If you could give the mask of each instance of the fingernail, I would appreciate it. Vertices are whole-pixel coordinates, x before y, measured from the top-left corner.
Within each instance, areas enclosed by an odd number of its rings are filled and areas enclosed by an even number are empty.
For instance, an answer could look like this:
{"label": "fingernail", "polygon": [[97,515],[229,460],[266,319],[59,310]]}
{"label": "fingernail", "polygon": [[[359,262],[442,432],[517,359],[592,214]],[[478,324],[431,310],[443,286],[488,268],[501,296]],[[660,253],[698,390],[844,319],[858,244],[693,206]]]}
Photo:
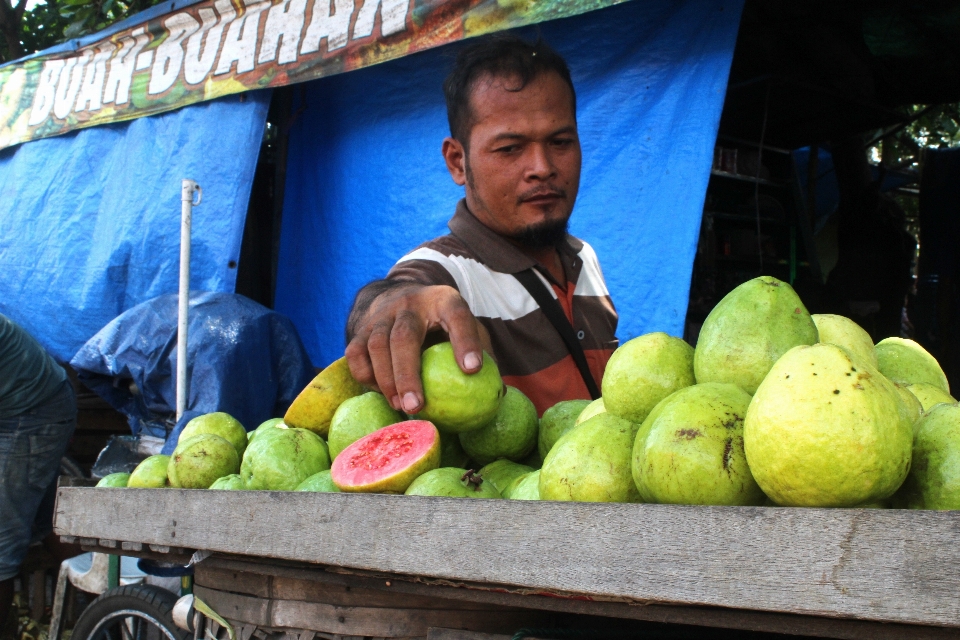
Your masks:
{"label": "fingernail", "polygon": [[469,352],[464,358],[464,364],[465,368],[470,369],[478,369],[481,365],[481,360],[477,353],[473,352]]}
{"label": "fingernail", "polygon": [[403,409],[408,413],[414,413],[419,406],[420,402],[415,393],[409,392],[404,395],[403,400]]}
{"label": "fingernail", "polygon": [[392,397],[391,401],[391,405],[395,410],[399,410],[403,407],[401,407],[400,395],[396,395]]}

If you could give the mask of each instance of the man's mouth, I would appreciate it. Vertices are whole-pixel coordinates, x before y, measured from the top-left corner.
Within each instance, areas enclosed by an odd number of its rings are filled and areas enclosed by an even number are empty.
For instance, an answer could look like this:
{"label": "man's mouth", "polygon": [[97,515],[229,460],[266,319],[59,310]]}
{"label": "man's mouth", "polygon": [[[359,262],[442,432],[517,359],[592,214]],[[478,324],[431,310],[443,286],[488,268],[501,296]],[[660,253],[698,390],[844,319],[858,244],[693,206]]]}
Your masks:
{"label": "man's mouth", "polygon": [[566,195],[564,191],[560,189],[554,190],[541,190],[543,189],[523,194],[518,198],[518,204],[547,204],[555,202],[559,200],[565,199]]}

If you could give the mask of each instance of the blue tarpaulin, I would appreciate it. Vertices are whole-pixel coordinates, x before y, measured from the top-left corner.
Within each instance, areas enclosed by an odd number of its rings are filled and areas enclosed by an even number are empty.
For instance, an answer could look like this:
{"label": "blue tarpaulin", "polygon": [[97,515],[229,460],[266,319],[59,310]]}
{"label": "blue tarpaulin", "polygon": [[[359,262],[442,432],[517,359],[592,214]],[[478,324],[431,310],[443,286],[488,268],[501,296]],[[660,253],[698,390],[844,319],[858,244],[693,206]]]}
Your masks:
{"label": "blue tarpaulin", "polygon": [[[312,379],[314,372],[296,330],[289,319],[238,294],[191,292],[189,315],[188,358],[189,391],[186,411],[171,433],[166,453],[173,448],[183,425],[195,416],[216,411],[224,411],[235,417],[250,431],[271,417],[282,416],[295,397]],[[117,317],[82,347],[70,363],[83,383],[128,417],[133,434],[143,430],[154,436],[165,437],[176,405],[178,294],[168,294],[138,305]]]}
{"label": "blue tarpaulin", "polygon": [[270,98],[269,90],[225,98],[122,124],[101,126],[0,151],[0,310],[30,331],[57,359],[67,362],[92,335],[122,312],[144,301],[178,289],[180,226],[180,180],[194,178],[203,188],[203,204],[194,210],[191,276],[192,289],[233,292],[247,205]]}
{"label": "blue tarpaulin", "polygon": [[[541,35],[568,60],[578,95],[578,115],[584,162],[579,196],[571,223],[572,232],[595,247],[621,318],[619,336],[622,341],[653,330],[682,336],[692,267],[716,135],[742,7],[739,0],[660,0],[628,3],[521,31],[526,38]],[[307,84],[295,110],[299,117],[291,132],[275,308],[294,320],[315,365],[322,366],[343,355],[345,319],[357,289],[371,280],[381,278],[398,258],[427,239],[443,234],[463,191],[452,183],[440,156],[440,142],[448,132],[441,85],[459,43]]]}

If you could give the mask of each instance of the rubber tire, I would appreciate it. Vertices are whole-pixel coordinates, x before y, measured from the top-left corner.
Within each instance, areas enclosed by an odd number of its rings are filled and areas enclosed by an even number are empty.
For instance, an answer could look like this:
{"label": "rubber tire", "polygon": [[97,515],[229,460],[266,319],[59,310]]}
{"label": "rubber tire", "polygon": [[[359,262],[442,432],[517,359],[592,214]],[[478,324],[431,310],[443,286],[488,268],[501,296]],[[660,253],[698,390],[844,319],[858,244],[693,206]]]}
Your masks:
{"label": "rubber tire", "polygon": [[106,617],[115,612],[123,610],[134,610],[148,615],[153,618],[176,640],[190,640],[193,635],[173,624],[172,609],[177,600],[176,596],[168,591],[152,585],[126,585],[107,590],[87,606],[78,619],[71,636],[71,640],[90,640],[99,623]]}

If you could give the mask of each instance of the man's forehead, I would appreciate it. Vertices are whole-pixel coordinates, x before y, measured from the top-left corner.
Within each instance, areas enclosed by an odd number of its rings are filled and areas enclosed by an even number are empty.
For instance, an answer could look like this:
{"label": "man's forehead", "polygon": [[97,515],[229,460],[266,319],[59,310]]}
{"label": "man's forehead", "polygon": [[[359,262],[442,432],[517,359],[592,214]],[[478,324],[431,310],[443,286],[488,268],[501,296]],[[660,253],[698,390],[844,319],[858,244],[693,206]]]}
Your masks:
{"label": "man's forehead", "polygon": [[504,109],[521,112],[541,108],[545,106],[563,110],[570,109],[570,115],[573,116],[573,95],[571,89],[558,73],[548,70],[534,76],[525,83],[519,74],[501,74],[485,73],[473,82],[469,94],[469,108],[474,122],[485,115]]}

